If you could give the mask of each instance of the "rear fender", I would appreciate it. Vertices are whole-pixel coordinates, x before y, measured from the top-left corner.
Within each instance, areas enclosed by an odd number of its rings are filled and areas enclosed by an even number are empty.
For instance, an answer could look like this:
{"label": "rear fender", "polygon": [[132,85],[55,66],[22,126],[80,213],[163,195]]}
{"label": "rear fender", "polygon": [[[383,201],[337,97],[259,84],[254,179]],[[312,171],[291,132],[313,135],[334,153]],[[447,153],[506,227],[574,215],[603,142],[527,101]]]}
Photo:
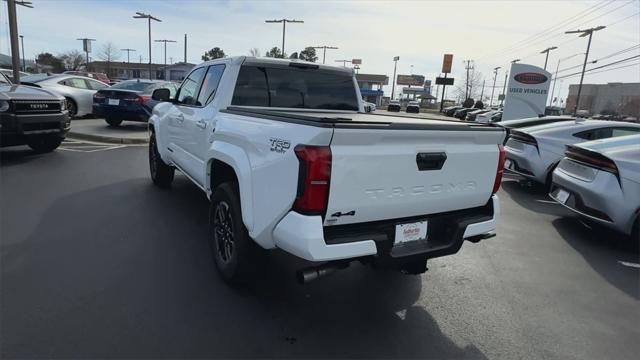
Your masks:
{"label": "rear fender", "polygon": [[214,160],[218,160],[228,165],[233,169],[238,180],[239,194],[242,211],[242,215],[243,223],[251,236],[254,224],[253,203],[253,194],[251,174],[251,167],[247,155],[242,148],[226,142],[220,141],[215,141],[209,150],[207,156],[208,161],[207,166],[206,182],[205,183],[207,195],[210,198],[214,189],[211,189],[211,177],[216,175],[211,173],[212,164]]}

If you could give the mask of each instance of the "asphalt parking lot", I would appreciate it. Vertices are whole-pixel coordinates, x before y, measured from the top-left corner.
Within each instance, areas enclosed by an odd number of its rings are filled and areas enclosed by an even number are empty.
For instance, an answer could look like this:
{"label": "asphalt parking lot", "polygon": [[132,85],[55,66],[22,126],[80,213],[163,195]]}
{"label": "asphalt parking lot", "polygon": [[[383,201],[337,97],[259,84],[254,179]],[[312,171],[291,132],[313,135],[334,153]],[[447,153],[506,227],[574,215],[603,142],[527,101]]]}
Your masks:
{"label": "asphalt parking lot", "polygon": [[215,272],[206,242],[208,202],[202,192],[180,175],[170,190],[154,188],[148,176],[146,147],[68,142],[52,154],[35,155],[26,147],[0,149],[0,333],[2,358],[134,358],[259,357],[460,358],[635,359],[640,351],[640,273],[638,251],[621,236],[599,228],[589,229],[564,208],[549,202],[543,191],[528,187],[513,178],[505,178],[500,192],[502,215],[497,237],[476,244],[466,243],[459,254],[429,261],[429,271],[421,277],[374,271],[358,265],[304,286],[296,284],[293,273],[302,264],[281,252],[274,252],[267,270],[250,290],[236,291],[223,284]]}

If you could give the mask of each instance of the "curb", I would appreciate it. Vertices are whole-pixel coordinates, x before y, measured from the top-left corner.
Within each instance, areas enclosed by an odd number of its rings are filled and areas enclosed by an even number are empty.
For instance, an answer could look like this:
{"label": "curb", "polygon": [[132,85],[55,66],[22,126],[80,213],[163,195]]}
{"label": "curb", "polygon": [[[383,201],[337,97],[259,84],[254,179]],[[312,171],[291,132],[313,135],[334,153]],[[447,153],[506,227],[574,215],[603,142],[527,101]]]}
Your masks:
{"label": "curb", "polygon": [[67,133],[67,137],[73,139],[92,141],[116,144],[148,144],[149,140],[148,138],[121,138],[109,136],[105,136],[92,134],[81,133],[70,131]]}

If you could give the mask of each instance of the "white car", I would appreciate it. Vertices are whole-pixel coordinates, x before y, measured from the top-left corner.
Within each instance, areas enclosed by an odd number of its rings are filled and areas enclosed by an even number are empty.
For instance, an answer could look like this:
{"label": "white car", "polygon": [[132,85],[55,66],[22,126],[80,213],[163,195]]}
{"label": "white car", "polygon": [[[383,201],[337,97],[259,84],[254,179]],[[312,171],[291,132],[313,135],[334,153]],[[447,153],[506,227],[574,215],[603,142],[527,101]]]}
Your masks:
{"label": "white car", "polygon": [[365,112],[372,112],[376,110],[376,106],[374,103],[363,101],[363,105]]}
{"label": "white car", "polygon": [[598,120],[577,120],[575,121],[564,121],[531,127],[526,127],[511,131],[505,146],[506,154],[505,169],[547,186],[547,189],[551,184],[551,176],[554,169],[563,157],[566,146],[587,141],[640,133],[640,124]]}
{"label": "white car", "polygon": [[492,121],[493,116],[502,113],[502,110],[490,110],[490,111],[477,115],[475,119],[475,122],[486,124],[491,123]]}
{"label": "white car", "polygon": [[159,186],[170,187],[176,169],[183,173],[210,198],[210,244],[216,266],[223,279],[231,283],[241,282],[257,271],[264,271],[259,261],[263,249],[279,248],[305,260],[322,263],[299,272],[299,280],[307,281],[348,265],[353,260],[414,273],[426,272],[426,259],[457,253],[465,239],[475,242],[494,236],[500,210],[497,194],[502,174],[504,129],[494,127],[397,116],[365,114],[352,70],[295,60],[245,57],[227,57],[195,66],[172,99],[166,89],[155,90],[152,97],[161,102],[154,107],[150,121],[149,161],[152,181]]}
{"label": "white car", "polygon": [[81,117],[92,113],[93,107],[93,95],[99,90],[110,87],[108,85],[96,80],[86,77],[74,75],[62,74],[51,75],[43,74],[36,74],[28,76],[20,80],[23,84],[42,88],[53,92],[65,97],[66,101],[66,107],[71,117]]}
{"label": "white car", "polygon": [[587,142],[568,146],[565,156],[554,171],[552,187],[549,195],[555,200],[573,211],[590,220],[611,228],[632,237],[636,242],[640,242],[640,178],[640,134]]}
{"label": "white car", "polygon": [[420,102],[418,101],[409,101],[406,107],[406,110],[404,110],[408,113],[419,113],[420,111]]}

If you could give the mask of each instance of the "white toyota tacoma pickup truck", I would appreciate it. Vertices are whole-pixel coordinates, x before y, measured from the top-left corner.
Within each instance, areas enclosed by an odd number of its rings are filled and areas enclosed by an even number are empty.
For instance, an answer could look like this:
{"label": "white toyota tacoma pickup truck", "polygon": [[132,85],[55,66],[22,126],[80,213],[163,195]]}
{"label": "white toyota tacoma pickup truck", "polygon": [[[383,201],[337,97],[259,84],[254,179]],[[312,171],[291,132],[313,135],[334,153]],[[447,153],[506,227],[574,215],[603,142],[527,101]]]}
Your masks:
{"label": "white toyota tacoma pickup truck", "polygon": [[166,89],[155,90],[153,98],[160,101],[150,119],[149,163],[152,180],[157,186],[170,187],[176,168],[205,192],[211,203],[209,212],[210,244],[215,264],[222,278],[232,284],[247,281],[253,272],[262,270],[260,261],[266,249],[277,248],[317,264],[298,271],[299,280],[306,282],[344,267],[355,260],[381,268],[391,268],[414,274],[425,272],[427,259],[457,253],[465,239],[474,242],[494,236],[500,210],[497,193],[501,181],[504,158],[503,142],[504,132],[501,128],[478,124],[370,114],[365,114],[358,86],[352,70],[293,60],[231,57],[207,62],[195,67],[185,79],[173,98]]}

